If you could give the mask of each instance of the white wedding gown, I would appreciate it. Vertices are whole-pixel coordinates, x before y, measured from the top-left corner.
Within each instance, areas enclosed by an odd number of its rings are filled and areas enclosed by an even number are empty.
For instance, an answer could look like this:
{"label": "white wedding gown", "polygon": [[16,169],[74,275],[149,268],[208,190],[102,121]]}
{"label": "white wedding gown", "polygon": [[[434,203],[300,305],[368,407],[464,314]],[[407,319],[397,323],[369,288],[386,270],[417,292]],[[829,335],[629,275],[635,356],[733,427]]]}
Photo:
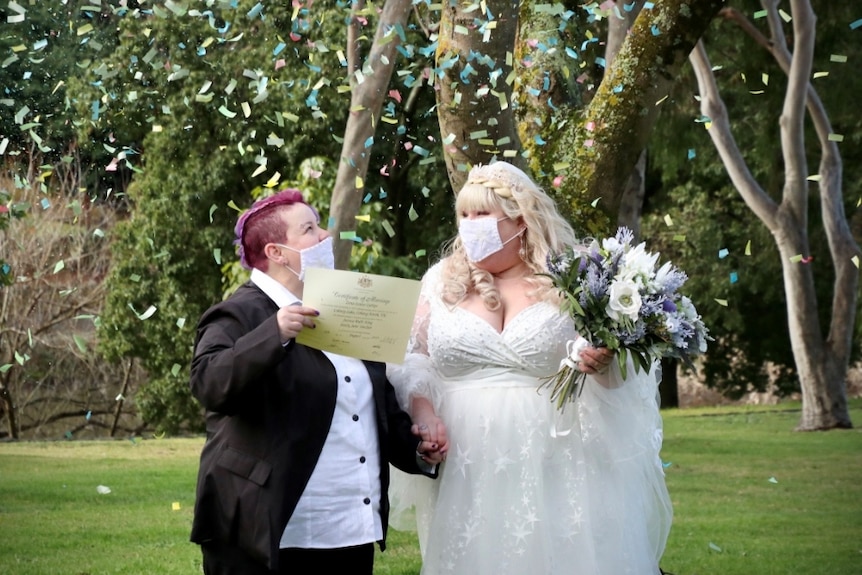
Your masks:
{"label": "white wedding gown", "polygon": [[450,308],[438,297],[439,264],[426,273],[411,351],[401,366],[390,366],[390,377],[404,403],[411,393],[431,397],[448,431],[450,448],[437,480],[396,472],[390,491],[393,528],[406,529],[415,516],[423,559],[422,575],[591,575],[656,574],[671,523],[672,512],[659,453],[662,439],[655,373],[632,374],[622,383],[616,366],[610,374],[617,387],[607,388],[588,376],[582,395],[560,414],[551,402],[548,389],[539,389],[542,380],[557,371],[567,341],[576,337],[570,320],[550,303],[535,303],[510,320],[501,334],[479,317],[460,307]]}

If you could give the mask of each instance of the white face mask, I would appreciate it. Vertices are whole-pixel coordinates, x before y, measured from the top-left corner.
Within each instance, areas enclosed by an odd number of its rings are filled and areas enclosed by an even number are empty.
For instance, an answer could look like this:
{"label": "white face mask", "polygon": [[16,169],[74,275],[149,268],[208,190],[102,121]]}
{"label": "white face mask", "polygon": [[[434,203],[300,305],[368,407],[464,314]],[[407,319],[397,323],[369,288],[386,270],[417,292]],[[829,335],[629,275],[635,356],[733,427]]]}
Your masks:
{"label": "white face mask", "polygon": [[304,249],[300,250],[281,244],[274,244],[280,247],[293,251],[300,254],[300,270],[298,273],[284,263],[285,267],[296,275],[300,281],[304,281],[306,269],[313,268],[334,269],[335,265],[332,238],[328,237],[317,244]]}
{"label": "white face mask", "polygon": [[522,234],[525,228],[504,242],[499,233],[498,222],[509,218],[504,216],[498,220],[492,217],[485,217],[474,219],[463,218],[459,224],[459,235],[463,244],[469,260],[473,262],[479,262],[500,251],[507,244]]}

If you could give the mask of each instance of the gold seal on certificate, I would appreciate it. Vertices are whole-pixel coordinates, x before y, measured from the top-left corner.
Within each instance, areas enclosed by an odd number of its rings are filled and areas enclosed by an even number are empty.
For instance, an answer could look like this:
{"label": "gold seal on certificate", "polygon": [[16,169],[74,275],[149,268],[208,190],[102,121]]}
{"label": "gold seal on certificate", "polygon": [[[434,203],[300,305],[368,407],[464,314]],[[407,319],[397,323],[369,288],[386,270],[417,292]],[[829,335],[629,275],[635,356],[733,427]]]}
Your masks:
{"label": "gold seal on certificate", "polygon": [[364,273],[318,268],[310,268],[305,272],[303,305],[317,309],[321,314],[315,319],[316,329],[302,329],[295,342],[314,348],[360,359],[394,363],[403,363],[421,286],[419,281]]}

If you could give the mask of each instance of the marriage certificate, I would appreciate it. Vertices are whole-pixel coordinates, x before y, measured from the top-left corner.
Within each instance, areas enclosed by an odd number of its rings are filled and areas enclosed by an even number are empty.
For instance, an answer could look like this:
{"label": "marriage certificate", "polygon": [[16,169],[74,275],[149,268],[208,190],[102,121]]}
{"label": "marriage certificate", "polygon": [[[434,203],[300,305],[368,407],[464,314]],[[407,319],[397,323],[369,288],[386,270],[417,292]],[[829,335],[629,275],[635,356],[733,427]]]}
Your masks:
{"label": "marriage certificate", "polygon": [[297,343],[318,349],[361,359],[402,364],[404,359],[421,286],[419,281],[364,273],[318,268],[310,268],[305,271],[303,294],[303,305],[318,310],[321,314],[315,318],[316,329],[304,328],[296,338]]}

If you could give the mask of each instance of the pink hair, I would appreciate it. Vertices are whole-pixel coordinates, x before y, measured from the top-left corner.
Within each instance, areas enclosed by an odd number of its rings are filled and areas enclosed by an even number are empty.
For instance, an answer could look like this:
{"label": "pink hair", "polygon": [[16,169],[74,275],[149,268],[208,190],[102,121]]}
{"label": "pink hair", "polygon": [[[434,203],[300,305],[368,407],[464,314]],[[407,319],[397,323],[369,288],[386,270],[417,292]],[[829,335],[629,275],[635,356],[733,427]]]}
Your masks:
{"label": "pink hair", "polygon": [[238,247],[238,253],[242,266],[247,269],[257,268],[267,272],[268,261],[264,253],[265,244],[279,242],[284,240],[284,227],[280,215],[280,207],[292,205],[298,203],[308,205],[299,189],[289,188],[280,191],[273,195],[258,200],[239,217],[235,227],[235,243]]}

